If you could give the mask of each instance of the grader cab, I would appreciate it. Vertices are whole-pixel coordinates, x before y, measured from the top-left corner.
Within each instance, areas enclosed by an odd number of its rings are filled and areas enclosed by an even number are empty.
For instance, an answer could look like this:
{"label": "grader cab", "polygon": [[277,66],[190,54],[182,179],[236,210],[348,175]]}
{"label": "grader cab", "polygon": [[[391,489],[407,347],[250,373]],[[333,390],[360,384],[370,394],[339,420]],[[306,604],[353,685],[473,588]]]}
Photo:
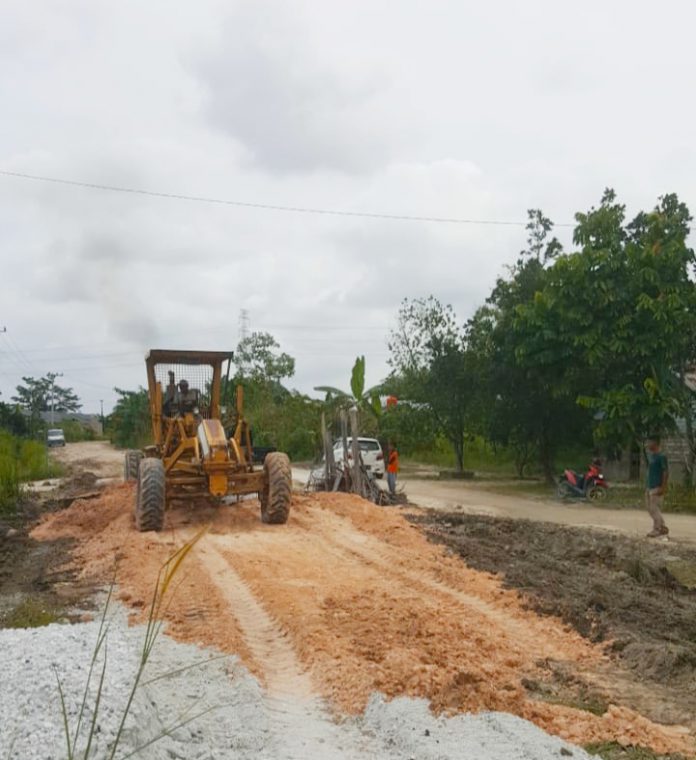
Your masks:
{"label": "grader cab", "polygon": [[137,480],[135,523],[139,531],[159,530],[163,527],[165,510],[172,502],[205,498],[221,499],[230,495],[258,494],[261,505],[261,516],[264,523],[286,523],[289,514],[292,482],[290,463],[287,455],[277,452],[267,453],[262,469],[254,469],[251,433],[243,413],[243,388],[237,387],[236,417],[233,433],[228,437],[221,419],[220,397],[223,380],[223,365],[227,362],[227,382],[232,353],[166,350],[151,350],[146,358],[150,410],[154,444],[144,449],[126,451],[124,474],[126,480]]}

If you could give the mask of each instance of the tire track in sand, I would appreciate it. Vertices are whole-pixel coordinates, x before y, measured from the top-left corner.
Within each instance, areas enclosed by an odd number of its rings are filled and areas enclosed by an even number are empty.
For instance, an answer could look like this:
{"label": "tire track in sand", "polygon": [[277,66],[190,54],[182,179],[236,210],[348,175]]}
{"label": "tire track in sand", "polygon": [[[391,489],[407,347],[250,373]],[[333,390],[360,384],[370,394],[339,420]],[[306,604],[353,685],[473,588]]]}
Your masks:
{"label": "tire track in sand", "polygon": [[314,696],[310,675],[303,670],[291,644],[284,632],[253,594],[249,587],[222,552],[221,547],[227,548],[224,540],[221,536],[207,535],[199,545],[199,558],[212,581],[229,604],[231,615],[237,620],[247,645],[255,661],[263,671],[263,679],[270,696],[281,698],[291,697],[309,700]]}
{"label": "tire track in sand", "polygon": [[199,562],[230,605],[230,612],[240,627],[246,643],[255,661],[262,670],[266,694],[265,701],[268,712],[272,715],[274,731],[284,739],[273,756],[280,758],[311,758],[322,759],[329,756],[338,760],[364,760],[375,757],[388,757],[378,741],[354,728],[347,730],[340,727],[331,717],[323,701],[314,691],[310,676],[302,667],[286,634],[256,598],[247,584],[236,571],[223,551],[230,548],[223,536],[207,534],[199,544]]}

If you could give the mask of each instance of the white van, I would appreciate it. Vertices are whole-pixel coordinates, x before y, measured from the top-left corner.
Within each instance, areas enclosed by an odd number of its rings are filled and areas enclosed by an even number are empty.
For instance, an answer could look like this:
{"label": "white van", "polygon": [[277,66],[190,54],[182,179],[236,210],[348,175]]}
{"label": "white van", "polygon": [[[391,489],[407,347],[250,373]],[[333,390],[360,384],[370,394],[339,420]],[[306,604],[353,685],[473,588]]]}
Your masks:
{"label": "white van", "polygon": [[46,442],[48,447],[61,446],[65,446],[66,444],[64,433],[62,429],[49,429],[47,432]]}

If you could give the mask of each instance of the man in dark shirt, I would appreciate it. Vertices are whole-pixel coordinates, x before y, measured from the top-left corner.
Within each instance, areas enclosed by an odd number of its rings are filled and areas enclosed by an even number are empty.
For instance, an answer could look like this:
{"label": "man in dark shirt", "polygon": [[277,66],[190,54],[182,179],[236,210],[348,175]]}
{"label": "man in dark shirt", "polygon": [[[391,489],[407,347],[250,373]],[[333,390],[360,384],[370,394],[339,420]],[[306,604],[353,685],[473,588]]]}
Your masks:
{"label": "man in dark shirt", "polygon": [[662,452],[659,438],[653,437],[648,440],[648,453],[646,487],[646,506],[653,520],[653,528],[646,536],[651,537],[667,536],[669,531],[664,521],[661,510],[668,483],[668,463],[667,458]]}

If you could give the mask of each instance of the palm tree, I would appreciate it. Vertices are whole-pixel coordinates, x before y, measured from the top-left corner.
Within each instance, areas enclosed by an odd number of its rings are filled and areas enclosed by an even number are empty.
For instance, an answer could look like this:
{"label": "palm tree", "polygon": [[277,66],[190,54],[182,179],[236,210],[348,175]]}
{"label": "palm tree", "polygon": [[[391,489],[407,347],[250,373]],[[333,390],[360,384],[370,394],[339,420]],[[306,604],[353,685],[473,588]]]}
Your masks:
{"label": "palm tree", "polygon": [[345,409],[355,406],[360,411],[364,410],[368,411],[378,420],[381,414],[380,386],[374,386],[365,390],[365,356],[357,357],[352,370],[350,384],[350,393],[331,386],[317,386],[314,390],[326,393],[326,403]]}

